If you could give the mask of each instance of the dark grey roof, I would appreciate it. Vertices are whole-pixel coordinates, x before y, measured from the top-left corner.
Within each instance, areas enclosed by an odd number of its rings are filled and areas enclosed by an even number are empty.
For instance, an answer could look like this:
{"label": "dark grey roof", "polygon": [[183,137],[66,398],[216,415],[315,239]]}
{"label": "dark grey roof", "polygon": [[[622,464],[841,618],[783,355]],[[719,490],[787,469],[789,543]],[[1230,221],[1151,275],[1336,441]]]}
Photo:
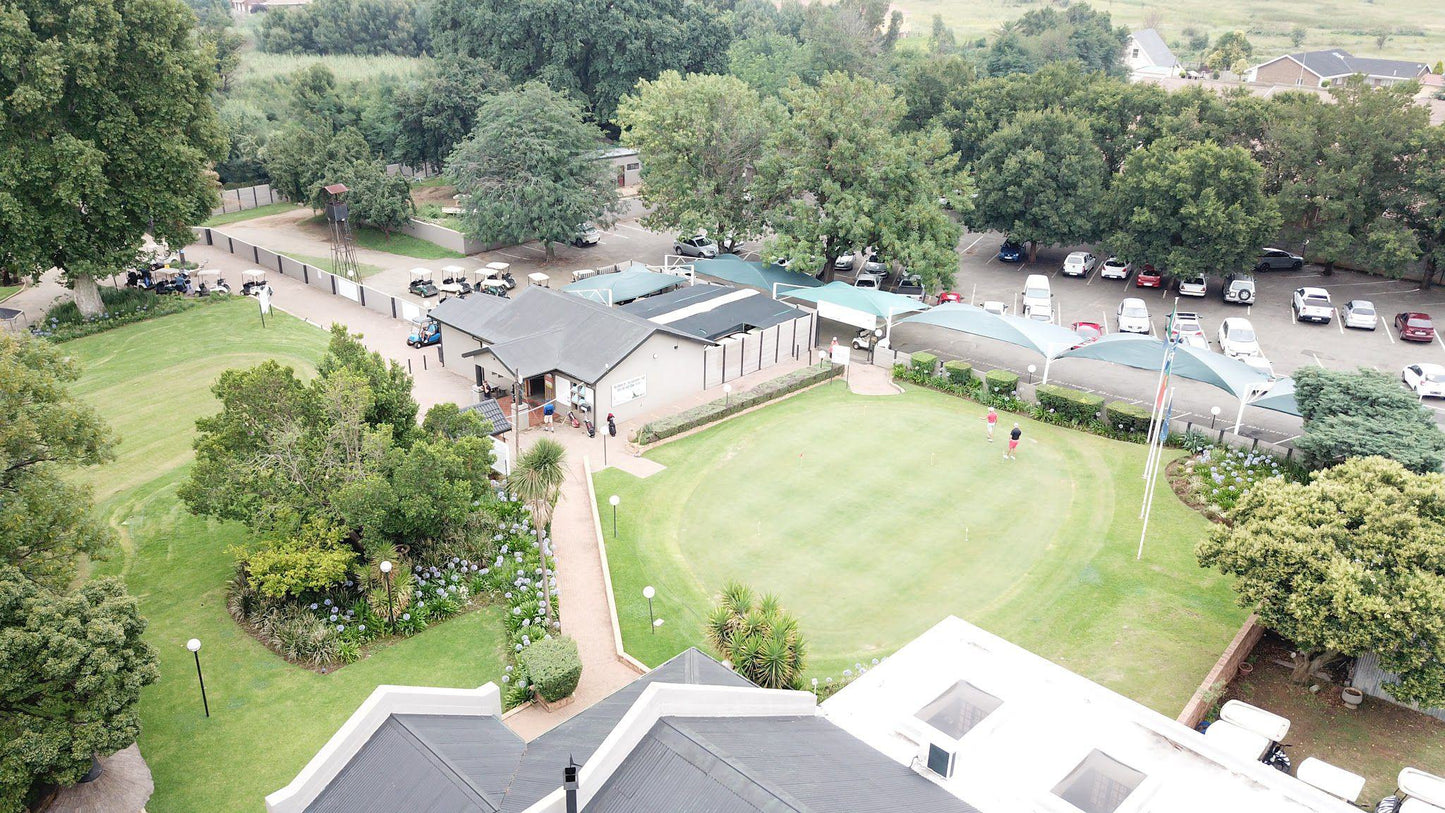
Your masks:
{"label": "dark grey roof", "polygon": [[[678,320],[667,322],[670,327],[711,341],[736,332],[769,327],[803,315],[798,309],[762,294],[758,294],[719,304],[712,308]],[[660,318],[679,310],[730,294],[735,294],[739,289],[726,286],[696,285],[649,297],[621,306],[621,310],[650,319]]]}
{"label": "dark grey roof", "polygon": [[940,813],[978,813],[975,809],[912,770],[895,762],[820,716],[787,717],[661,718],[585,807],[586,813],[603,813],[664,810],[721,813],[736,811],[879,811],[936,811]]}
{"label": "dark grey roof", "polygon": [[698,342],[698,337],[586,299],[539,286],[529,286],[513,299],[476,296],[442,302],[429,313],[433,319],[482,340],[496,357],[511,370],[529,377],[555,371],[593,385],[653,334],[660,332]]}
{"label": "dark grey roof", "polygon": [[654,682],[664,683],[733,686],[752,686],[748,681],[696,649],[690,648],[602,700],[527,744],[501,808],[506,813],[524,810],[561,785],[563,768],[571,757],[582,765],[610,733],[648,685]]}
{"label": "dark grey roof", "polygon": [[1428,71],[1428,66],[1422,63],[1408,61],[1357,57],[1342,49],[1325,50],[1293,53],[1288,56],[1322,78],[1346,76],[1358,73],[1370,76],[1414,78]]}
{"label": "dark grey roof", "polygon": [[1132,32],[1131,35],[1135,42],[1155,66],[1172,67],[1181,64],[1155,29],[1147,28]]}
{"label": "dark grey roof", "polygon": [[306,813],[350,813],[354,811],[444,811],[493,813],[499,809],[507,779],[523,748],[522,740],[494,716],[427,715],[391,715],[349,762],[306,809]]}
{"label": "dark grey roof", "polygon": [[493,435],[500,434],[510,431],[512,427],[508,418],[496,399],[486,398],[474,404],[460,408],[462,412],[473,411],[480,413],[481,417],[490,423]]}

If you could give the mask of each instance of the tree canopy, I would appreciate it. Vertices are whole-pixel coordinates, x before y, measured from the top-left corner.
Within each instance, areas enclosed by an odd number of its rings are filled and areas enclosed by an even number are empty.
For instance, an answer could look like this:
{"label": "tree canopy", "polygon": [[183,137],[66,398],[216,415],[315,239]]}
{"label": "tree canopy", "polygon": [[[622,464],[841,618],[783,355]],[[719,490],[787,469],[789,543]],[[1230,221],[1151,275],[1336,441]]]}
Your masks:
{"label": "tree canopy", "polygon": [[1378,653],[1382,667],[1399,675],[1399,682],[1387,687],[1394,697],[1432,707],[1445,706],[1445,474],[1413,474],[1397,463],[1376,457],[1351,460],[1316,474],[1309,485],[1269,479],[1253,486],[1230,513],[1230,524],[1219,526],[1198,549],[1200,563],[1234,576],[1241,606],[1255,608],[1264,623],[1299,646],[1294,677],[1301,681],[1336,657]]}
{"label": "tree canopy", "polygon": [[1094,11],[1086,2],[1067,6],[1063,11],[1050,7],[1031,10],[1006,24],[989,49],[985,60],[991,76],[1032,72],[1050,63],[1072,62],[1087,72],[1123,76],[1125,72],[1122,60],[1128,30],[1124,27],[1113,27],[1109,12]]}
{"label": "tree canopy", "polygon": [[1294,442],[1308,465],[1327,466],[1351,458],[1375,455],[1393,459],[1414,472],[1438,472],[1445,463],[1445,435],[1415,395],[1406,390],[1390,375],[1374,370],[1338,371],[1317,367],[1301,367],[1294,375],[1297,402],[1304,420],[1304,434]]}
{"label": "tree canopy", "polygon": [[1278,229],[1278,214],[1273,202],[1263,191],[1263,170],[1242,147],[1221,147],[1211,142],[1183,146],[1171,140],[1161,140],[1130,155],[1107,200],[1115,230],[1109,240],[1112,251],[1136,262],[1148,262],[1173,274],[1196,273],[1222,273],[1250,268],[1257,260],[1259,247],[1267,243]]}
{"label": "tree canopy", "polygon": [[602,144],[597,130],[583,122],[581,109],[574,101],[542,84],[534,82],[491,96],[478,111],[476,129],[447,159],[447,173],[463,197],[461,221],[466,232],[485,242],[521,243],[536,239],[543,243],[550,258],[557,243],[571,242],[586,221],[607,229],[620,210],[615,181],[606,162],[598,160]]}
{"label": "tree canopy", "polygon": [[400,86],[392,97],[397,111],[396,158],[405,164],[440,168],[449,154],[475,127],[477,110],[489,94],[505,86],[505,79],[487,66],[474,60],[450,58],[434,60],[419,77]]}
{"label": "tree canopy", "polygon": [[309,4],[271,9],[264,15],[258,36],[260,50],[273,53],[337,54],[419,56],[425,54],[429,45],[426,19],[417,0],[315,0]]}
{"label": "tree canopy", "polygon": [[0,263],[36,277],[54,266],[64,270],[82,314],[96,315],[104,310],[94,281],[135,263],[146,232],[172,247],[191,243],[190,226],[206,218],[217,199],[210,163],[224,156],[225,144],[210,96],[215,81],[214,58],[201,47],[191,11],[177,0],[15,0],[8,2],[0,32],[0,53],[6,54],[0,76],[5,124],[0,129]]}

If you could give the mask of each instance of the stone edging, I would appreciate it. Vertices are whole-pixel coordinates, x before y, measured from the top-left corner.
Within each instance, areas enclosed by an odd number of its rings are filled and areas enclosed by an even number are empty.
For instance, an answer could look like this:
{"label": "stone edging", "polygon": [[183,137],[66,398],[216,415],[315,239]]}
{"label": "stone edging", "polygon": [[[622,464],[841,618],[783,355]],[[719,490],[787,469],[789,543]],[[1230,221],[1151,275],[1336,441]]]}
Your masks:
{"label": "stone edging", "polygon": [[1256,614],[1251,613],[1192,696],[1176,720],[1192,729],[1204,718],[1217,698],[1216,685],[1221,688],[1229,683],[1240,664],[1253,650],[1265,631]]}
{"label": "stone edging", "polygon": [[618,660],[644,674],[650,671],[648,667],[630,655],[625,651],[621,634],[611,577],[609,563],[599,517],[592,471],[589,457],[584,456],[583,461],[591,518],[600,558],[601,568],[607,600],[609,619],[613,635],[614,647]]}

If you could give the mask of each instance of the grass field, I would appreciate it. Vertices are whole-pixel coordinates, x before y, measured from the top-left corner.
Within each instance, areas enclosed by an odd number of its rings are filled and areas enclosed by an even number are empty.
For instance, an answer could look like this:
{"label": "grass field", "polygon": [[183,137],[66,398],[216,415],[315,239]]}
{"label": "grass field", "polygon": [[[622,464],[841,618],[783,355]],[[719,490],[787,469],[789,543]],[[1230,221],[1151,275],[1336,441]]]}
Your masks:
{"label": "grass field", "polygon": [[[844,668],[888,654],[948,614],[957,614],[1173,717],[1190,696],[1245,617],[1223,576],[1198,568],[1192,550],[1209,525],[1164,487],[1157,498],[1144,559],[1136,562],[1144,448],[1028,421],[1018,461],[1002,460],[1003,442],[984,442],[981,406],[916,388],[902,396],[882,398],[847,395],[841,384],[830,384],[661,447],[648,455],[668,469],[643,480],[610,468],[596,474],[597,494],[625,645],[630,653],[652,665],[690,645],[705,646],[700,624],[717,589],[733,578],[777,595],[799,617],[809,645],[811,676],[840,676]],[[665,624],[651,635],[642,587],[656,586],[655,611]],[[614,493],[622,499],[614,538],[608,497]]]}
{"label": "grass field", "polygon": [[[286,252],[286,256],[298,261],[326,271],[333,274],[337,273],[335,265],[330,257],[320,257]],[[378,266],[359,262],[357,264],[358,277],[363,279],[370,276],[385,270]]]}
{"label": "grass field", "polygon": [[286,202],[277,202],[248,210],[228,213],[214,216],[203,222],[203,226],[214,227],[287,212],[295,209],[296,205]]}
{"label": "grass field", "polygon": [[[422,259],[448,259],[465,258],[464,254],[447,249],[432,242],[401,233],[394,233],[389,236],[379,229],[368,226],[360,226],[353,229],[353,235],[357,247],[366,249]],[[326,224],[325,215],[310,218],[306,223],[322,226]]]}
{"label": "grass field", "polygon": [[[1260,62],[1296,50],[1288,35],[1297,24],[1307,29],[1303,49],[1343,48],[1359,56],[1420,60],[1431,65],[1445,57],[1445,18],[1435,0],[1281,0],[1269,3],[1235,0],[1208,2],[1161,3],[1150,0],[1094,0],[1093,8],[1110,12],[1115,24],[1134,29],[1156,25],[1179,59],[1189,64],[1199,57],[1181,45],[1185,27],[1209,33],[1211,41],[1229,30],[1245,30]],[[961,41],[993,37],[1002,23],[1049,4],[1035,0],[982,0],[965,4],[950,0],[895,0],[893,5],[904,12],[907,31],[926,38],[933,16],[939,13]],[[1382,29],[1394,32],[1383,49],[1376,49],[1375,34]]]}
{"label": "grass field", "polygon": [[[95,490],[100,513],[119,531],[120,549],[93,568],[96,573],[123,576],[149,622],[147,639],[160,655],[161,680],[142,694],[140,747],[154,775],[156,791],[147,808],[153,813],[263,810],[262,796],[287,784],[375,687],[383,683],[474,687],[500,676],[501,621],[495,609],[465,614],[326,676],[287,664],[238,628],[224,609],[224,586],[234,569],[228,547],[246,541],[240,525],[196,519],[175,498],[191,459],[195,417],[217,410],[209,388],[221,371],[273,358],[309,373],[325,348],[326,334],[281,313],[261,328],[250,303],[238,301],[193,310],[67,343],[63,348],[83,366],[75,391],[101,411],[120,437],[116,461],[83,474]],[[198,637],[212,717],[203,717],[194,663],[184,643]]]}
{"label": "grass field", "polygon": [[0,286],[0,303],[22,290],[22,286]]}

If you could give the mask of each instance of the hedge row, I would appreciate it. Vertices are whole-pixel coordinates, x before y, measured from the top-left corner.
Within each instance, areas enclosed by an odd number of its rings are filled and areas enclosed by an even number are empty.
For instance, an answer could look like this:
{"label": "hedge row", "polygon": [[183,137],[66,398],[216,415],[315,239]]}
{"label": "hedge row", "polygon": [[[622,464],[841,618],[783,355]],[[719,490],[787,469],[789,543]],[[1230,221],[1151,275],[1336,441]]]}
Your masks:
{"label": "hedge row", "polygon": [[938,358],[936,355],[925,352],[916,352],[911,355],[911,362],[913,369],[923,374],[931,376],[935,373],[937,366]]}
{"label": "hedge row", "polygon": [[1104,397],[1074,389],[1055,385],[1044,385],[1040,384],[1035,390],[1039,405],[1068,420],[1081,422],[1097,418],[1104,404]]}
{"label": "hedge row", "polygon": [[989,393],[1000,396],[1009,397],[1014,396],[1017,391],[1019,378],[1017,374],[1004,370],[991,370],[984,375],[983,379]]}
{"label": "hedge row", "polygon": [[844,366],[823,363],[791,372],[777,378],[763,382],[748,390],[648,423],[639,429],[635,438],[637,443],[645,445],[706,425],[758,405],[842,374]]}
{"label": "hedge row", "polygon": [[552,703],[571,695],[575,690],[580,680],[582,665],[576,642],[572,638],[564,636],[540,640],[525,648],[518,656],[518,660],[536,691],[546,702]]}
{"label": "hedge row", "polygon": [[1152,411],[1145,406],[1118,401],[1108,403],[1105,409],[1105,419],[1107,424],[1116,428],[1121,431],[1147,433],[1151,422]]}
{"label": "hedge row", "polygon": [[944,369],[945,375],[951,383],[972,387],[979,383],[972,373],[972,366],[965,362],[957,360],[951,360],[944,363]]}

